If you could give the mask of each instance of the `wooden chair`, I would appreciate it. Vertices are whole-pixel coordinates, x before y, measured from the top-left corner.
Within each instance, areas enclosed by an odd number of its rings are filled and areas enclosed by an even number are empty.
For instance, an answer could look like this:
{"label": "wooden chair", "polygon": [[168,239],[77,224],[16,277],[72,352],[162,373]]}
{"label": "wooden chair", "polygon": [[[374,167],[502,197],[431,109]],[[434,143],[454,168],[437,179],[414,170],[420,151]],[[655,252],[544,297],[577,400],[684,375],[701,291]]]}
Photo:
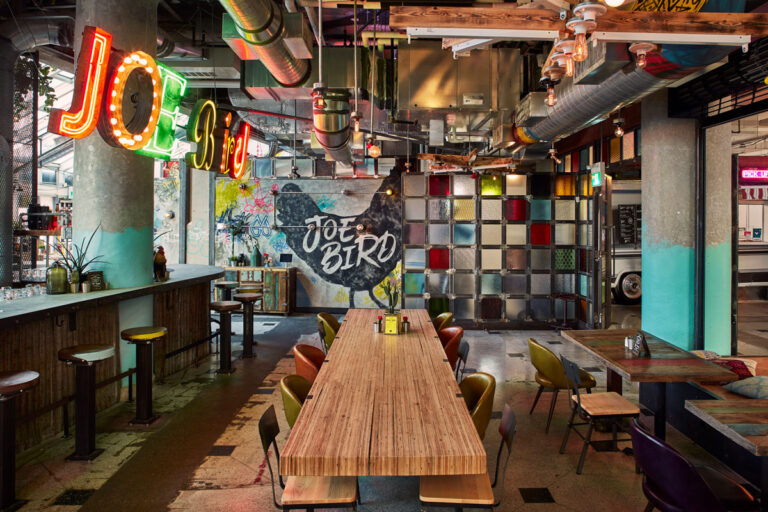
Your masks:
{"label": "wooden chair", "polygon": [[460,382],[463,377],[465,371],[469,353],[470,347],[467,341],[462,339],[459,344],[458,355],[458,361],[456,367],[456,379]]}
{"label": "wooden chair", "polygon": [[455,370],[458,357],[459,346],[463,336],[464,331],[462,327],[447,327],[437,332],[447,358],[453,370]]}
{"label": "wooden chair", "polygon": [[[571,388],[574,393],[572,397],[572,411],[559,453],[564,454],[571,428],[582,438],[584,442],[576,473],[581,474],[588,449],[591,443],[591,437],[596,420],[603,420],[612,423],[613,444],[615,449],[618,442],[631,441],[631,438],[617,439],[617,431],[621,425],[621,421],[625,418],[636,418],[640,413],[639,408],[627,399],[615,392],[609,392],[589,394],[582,396],[579,391],[581,384],[581,375],[579,366],[561,355],[562,363],[567,377],[571,384]],[[575,427],[589,425],[585,437]],[[573,423],[577,413],[587,421],[584,423]]]}
{"label": "wooden chair", "polygon": [[336,318],[329,314],[322,311],[321,313],[317,314],[318,324],[318,328],[321,338],[321,343],[325,348],[326,352],[329,351],[338,332],[340,325]]}
{"label": "wooden chair", "polygon": [[478,372],[470,375],[463,379],[459,386],[462,394],[480,438],[483,439],[492,414],[494,396],[495,392],[495,378],[491,375],[486,373]]}
{"label": "wooden chair", "polygon": [[260,437],[271,481],[274,507],[283,511],[301,509],[311,512],[320,508],[352,508],[357,511],[358,490],[356,477],[322,477],[316,476],[302,477],[290,476],[283,482],[280,478],[280,485],[284,488],[280,504],[277,500],[275,488],[275,478],[271,464],[270,446],[274,452],[279,476],[280,470],[280,456],[276,440],[279,430],[274,406],[270,406],[260,419],[258,424]]}
{"label": "wooden chair", "polygon": [[[501,441],[497,455],[494,481],[491,485],[488,473],[473,475],[423,476],[420,480],[420,499],[422,506],[451,507],[458,511],[462,511],[466,507],[491,509],[500,506],[506,474],[511,454],[511,447],[516,430],[516,418],[509,405],[505,404],[499,431],[501,435]],[[497,486],[503,447],[507,448],[501,479],[502,491],[498,500],[495,497],[493,489]]]}
{"label": "wooden chair", "polygon": [[314,383],[316,377],[325,359],[325,353],[316,347],[304,344],[298,344],[293,348],[296,371],[297,374],[307,379],[310,383]]}
{"label": "wooden chair", "polygon": [[296,421],[300,412],[304,402],[309,393],[312,384],[305,378],[299,375],[289,375],[282,378],[280,382],[281,393],[283,402],[286,419],[291,429]]}
{"label": "wooden chair", "polygon": [[435,330],[439,333],[443,329],[451,326],[453,319],[453,313],[446,312],[439,315],[432,320]]}
{"label": "wooden chair", "polygon": [[[532,414],[544,390],[553,393],[545,429],[545,433],[548,433],[553,415],[559,391],[570,389],[571,385],[565,374],[561,360],[550,350],[533,339],[529,337],[528,342],[530,359],[532,364],[536,369],[535,380],[540,385],[529,414]],[[584,370],[580,370],[581,383],[580,388],[586,389],[587,393],[591,393],[591,389],[597,384],[594,377]]]}

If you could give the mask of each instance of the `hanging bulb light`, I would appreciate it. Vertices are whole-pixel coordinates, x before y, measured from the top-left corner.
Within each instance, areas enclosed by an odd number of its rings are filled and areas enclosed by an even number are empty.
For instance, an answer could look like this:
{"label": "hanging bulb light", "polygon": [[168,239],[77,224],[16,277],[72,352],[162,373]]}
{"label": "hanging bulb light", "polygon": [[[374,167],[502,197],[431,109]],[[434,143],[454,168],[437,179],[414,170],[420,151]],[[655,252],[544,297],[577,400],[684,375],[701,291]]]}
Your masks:
{"label": "hanging bulb light", "polygon": [[573,60],[577,62],[582,62],[586,60],[589,54],[587,40],[587,34],[591,33],[597,26],[596,19],[607,11],[607,7],[605,5],[593,2],[582,2],[573,8],[573,12],[576,17],[573,18],[567,22],[566,27],[575,34],[575,44],[573,52]]}
{"label": "hanging bulb light", "polygon": [[624,121],[625,120],[621,117],[616,117],[618,118],[614,119],[613,124],[615,125],[615,129],[614,133],[617,138],[619,138],[623,136],[625,132],[623,127]]}
{"label": "hanging bulb light", "polygon": [[630,45],[629,51],[635,55],[636,59],[636,66],[641,69],[645,68],[647,64],[647,54],[658,51],[659,47],[653,43],[643,42],[638,42]]}
{"label": "hanging bulb light", "polygon": [[619,7],[623,5],[625,1],[626,0],[604,0],[607,5],[611,7]]}
{"label": "hanging bulb light", "polygon": [[326,105],[325,99],[324,97],[326,89],[325,88],[325,84],[319,82],[314,84],[312,94],[313,104],[313,108],[317,110],[321,110],[325,109]]}
{"label": "hanging bulb light", "polygon": [[575,46],[575,40],[571,38],[563,39],[557,42],[554,47],[555,55],[560,54],[564,55],[559,59],[559,65],[565,69],[565,76],[570,77],[574,77],[574,64],[573,53]]}
{"label": "hanging bulb light", "polygon": [[359,134],[360,128],[360,121],[361,117],[359,112],[356,111],[351,114],[351,118],[353,122],[353,127],[355,132]]}
{"label": "hanging bulb light", "polygon": [[585,61],[588,57],[588,46],[585,33],[577,33],[575,36],[575,44],[573,56],[573,60],[576,62],[581,62]]}
{"label": "hanging bulb light", "polygon": [[379,158],[381,155],[381,148],[376,144],[375,139],[372,138],[369,143],[368,146],[368,155],[372,158]]}
{"label": "hanging bulb light", "polygon": [[553,107],[555,106],[557,102],[557,97],[556,99],[554,85],[550,84],[548,88],[547,87],[547,92],[546,105],[549,107]]}
{"label": "hanging bulb light", "polygon": [[562,161],[558,156],[556,150],[554,146],[549,149],[548,153],[548,157],[558,164],[558,165],[562,163]]}

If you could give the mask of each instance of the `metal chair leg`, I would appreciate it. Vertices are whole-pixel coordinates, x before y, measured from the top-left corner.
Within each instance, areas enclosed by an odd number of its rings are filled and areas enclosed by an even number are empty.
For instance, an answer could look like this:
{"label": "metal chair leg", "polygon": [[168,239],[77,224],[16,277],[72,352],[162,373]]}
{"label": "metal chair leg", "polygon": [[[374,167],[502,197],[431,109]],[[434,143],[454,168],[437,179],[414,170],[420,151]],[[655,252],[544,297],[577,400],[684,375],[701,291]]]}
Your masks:
{"label": "metal chair leg", "polygon": [[564,454],[567,443],[569,437],[570,431],[573,427],[574,420],[578,407],[576,404],[572,409],[571,415],[569,421],[561,446],[559,453]]}
{"label": "metal chair leg", "polygon": [[655,508],[651,502],[649,502],[644,510],[644,512],[652,512],[654,509]]}
{"label": "metal chair leg", "polygon": [[543,392],[544,388],[544,387],[540,385],[535,398],[532,406],[530,410],[529,414],[532,414]]}
{"label": "metal chair leg", "polygon": [[584,463],[590,443],[594,424],[594,422],[591,418],[586,435],[584,439],[584,443],[579,461],[576,474],[581,475]]}
{"label": "metal chair leg", "polygon": [[545,430],[545,434],[548,434],[550,425],[554,412],[559,390],[555,389],[553,393],[547,422]]}
{"label": "metal chair leg", "polygon": [[356,477],[357,496],[357,503],[362,504],[360,489],[359,482],[359,476],[357,479]]}
{"label": "metal chair leg", "polygon": [[616,451],[618,451],[618,444],[617,431],[618,427],[617,423],[618,419],[614,419],[612,423],[612,442],[613,444],[612,449]]}

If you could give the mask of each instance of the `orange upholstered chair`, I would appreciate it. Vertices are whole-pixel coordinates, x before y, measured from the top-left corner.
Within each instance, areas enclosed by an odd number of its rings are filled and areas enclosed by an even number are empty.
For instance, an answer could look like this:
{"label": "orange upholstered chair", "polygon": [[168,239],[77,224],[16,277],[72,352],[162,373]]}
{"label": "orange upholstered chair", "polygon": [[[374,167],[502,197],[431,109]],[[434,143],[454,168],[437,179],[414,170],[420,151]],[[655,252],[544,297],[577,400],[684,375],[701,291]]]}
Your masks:
{"label": "orange upholstered chair", "polygon": [[296,373],[307,379],[311,383],[313,383],[325,359],[325,353],[316,347],[304,344],[297,344],[293,349],[296,369]]}
{"label": "orange upholstered chair", "polygon": [[463,336],[464,331],[462,327],[448,327],[438,331],[438,336],[442,344],[452,369],[455,370],[458,357],[459,346]]}

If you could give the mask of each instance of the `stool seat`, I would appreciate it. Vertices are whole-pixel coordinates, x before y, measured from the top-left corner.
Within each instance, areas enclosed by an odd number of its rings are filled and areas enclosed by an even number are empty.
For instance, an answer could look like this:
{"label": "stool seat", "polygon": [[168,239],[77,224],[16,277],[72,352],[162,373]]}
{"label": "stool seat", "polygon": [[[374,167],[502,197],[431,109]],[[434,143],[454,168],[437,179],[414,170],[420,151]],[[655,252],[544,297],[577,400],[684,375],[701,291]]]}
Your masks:
{"label": "stool seat", "polygon": [[219,281],[214,283],[214,284],[217,288],[226,289],[232,289],[237,287],[241,284],[237,281]]}
{"label": "stool seat", "polygon": [[121,339],[129,341],[152,341],[167,335],[167,328],[159,326],[149,326],[147,327],[139,327],[127,329],[121,332]]}
{"label": "stool seat", "polygon": [[58,356],[60,361],[81,364],[86,364],[108,359],[115,355],[115,350],[113,346],[107,345],[84,344],[64,348],[59,351]]}
{"label": "stool seat", "polygon": [[241,302],[254,302],[262,298],[263,294],[261,293],[239,293],[234,296],[234,300]]}
{"label": "stool seat", "polygon": [[40,376],[38,372],[25,370],[23,371],[10,371],[0,372],[0,399],[5,396],[15,394],[26,390],[35,386],[38,382]]}
{"label": "stool seat", "polygon": [[224,311],[231,311],[238,310],[241,306],[240,302],[232,301],[214,301],[216,302],[211,302],[210,307],[213,310],[221,312]]}

